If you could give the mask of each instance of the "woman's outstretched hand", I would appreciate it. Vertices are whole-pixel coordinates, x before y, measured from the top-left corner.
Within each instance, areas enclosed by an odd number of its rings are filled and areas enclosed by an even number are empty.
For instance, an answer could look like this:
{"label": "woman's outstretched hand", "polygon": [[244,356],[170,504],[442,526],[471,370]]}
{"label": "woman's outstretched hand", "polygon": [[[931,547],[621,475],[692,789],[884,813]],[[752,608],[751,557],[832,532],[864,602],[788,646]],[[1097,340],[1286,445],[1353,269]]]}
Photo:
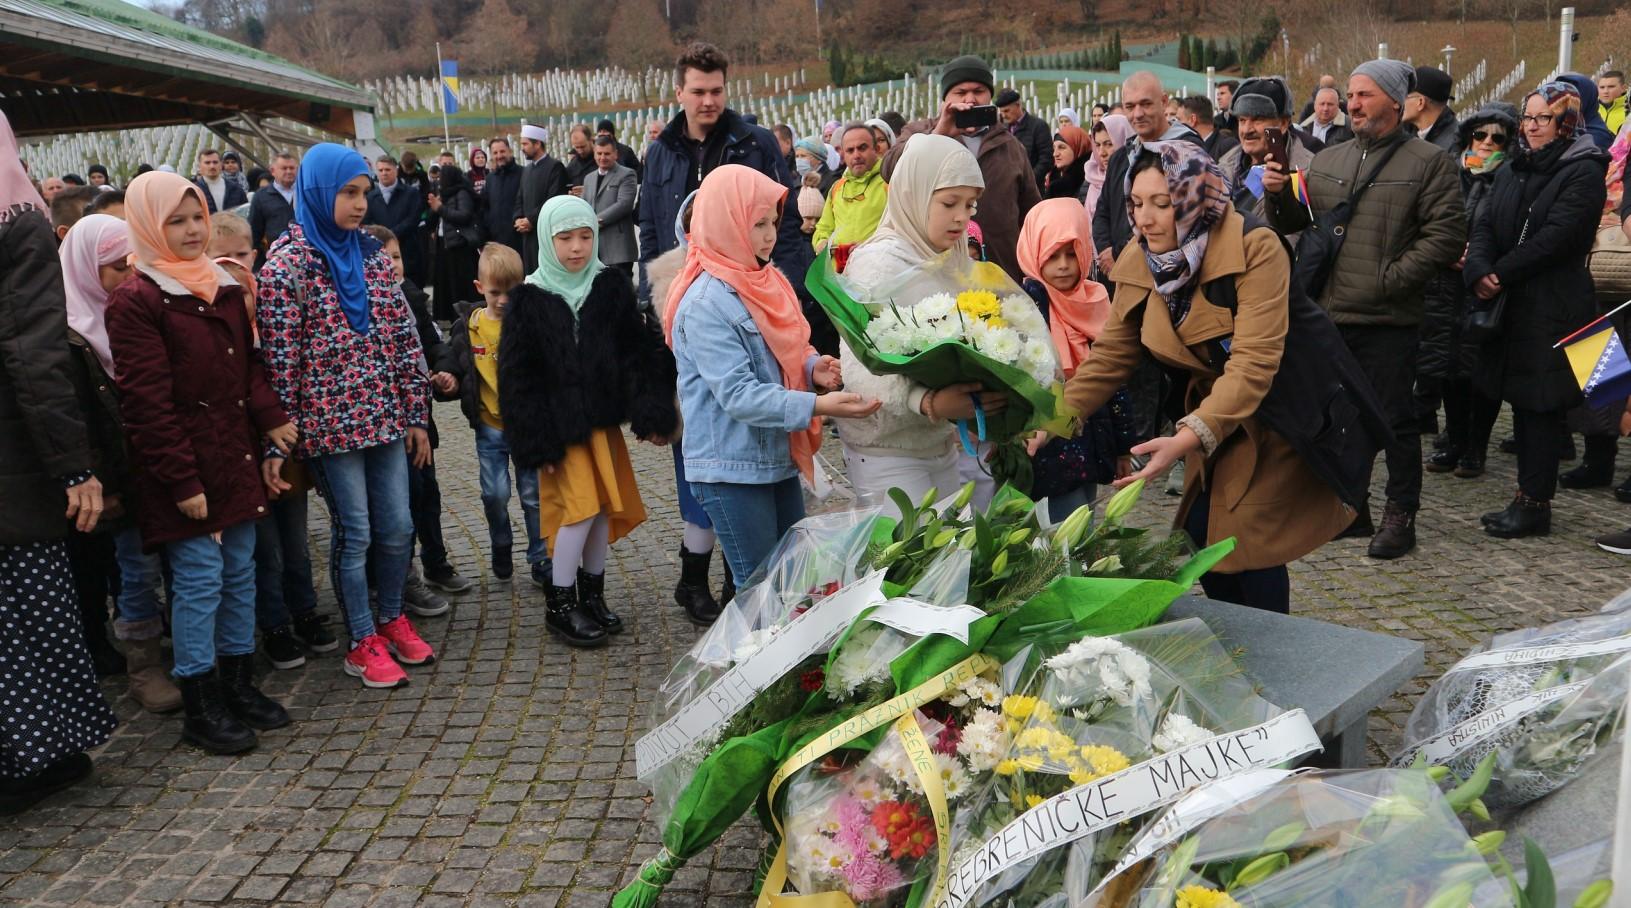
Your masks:
{"label": "woman's outstretched hand", "polygon": [[881,400],[873,399],[869,400],[856,393],[848,392],[834,392],[818,396],[815,403],[814,416],[829,416],[839,418],[863,418],[876,412],[881,406]]}
{"label": "woman's outstretched hand", "polygon": [[1202,447],[1200,438],[1186,426],[1179,428],[1174,435],[1157,438],[1133,447],[1131,453],[1137,455],[1149,455],[1148,461],[1141,469],[1115,480],[1114,485],[1119,488],[1138,480],[1152,480],[1162,476],[1179,460]]}

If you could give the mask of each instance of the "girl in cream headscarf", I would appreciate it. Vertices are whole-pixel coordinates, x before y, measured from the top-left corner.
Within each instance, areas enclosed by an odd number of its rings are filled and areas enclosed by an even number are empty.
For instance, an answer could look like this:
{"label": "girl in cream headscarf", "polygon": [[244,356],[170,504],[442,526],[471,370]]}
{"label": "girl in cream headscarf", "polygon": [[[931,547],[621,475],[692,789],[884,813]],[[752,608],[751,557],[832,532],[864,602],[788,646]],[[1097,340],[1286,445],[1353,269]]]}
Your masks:
{"label": "girl in cream headscarf", "polygon": [[[959,472],[959,454],[949,420],[973,418],[975,397],[987,414],[1006,408],[1005,393],[985,391],[976,382],[932,389],[899,375],[880,376],[868,372],[846,345],[841,350],[846,389],[883,401],[881,409],[868,417],[838,421],[850,478],[858,494],[870,503],[891,507],[888,490],[898,486],[916,501],[931,487],[949,494],[970,471]],[[954,248],[961,255],[968,227],[985,184],[976,160],[961,142],[944,136],[920,135],[913,137],[899,159],[890,182],[888,202],[876,233],[852,252],[843,276],[859,301],[868,302],[905,273]]]}

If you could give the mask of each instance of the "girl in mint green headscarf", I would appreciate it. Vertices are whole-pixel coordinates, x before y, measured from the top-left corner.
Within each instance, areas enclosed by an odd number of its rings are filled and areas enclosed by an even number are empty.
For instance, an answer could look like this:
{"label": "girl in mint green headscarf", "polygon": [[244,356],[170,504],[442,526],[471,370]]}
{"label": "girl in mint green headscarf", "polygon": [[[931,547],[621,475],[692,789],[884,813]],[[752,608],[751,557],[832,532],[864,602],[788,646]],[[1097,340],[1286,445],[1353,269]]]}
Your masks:
{"label": "girl in mint green headscarf", "polygon": [[[526,278],[527,283],[561,296],[575,316],[589,294],[597,276],[605,268],[599,259],[599,219],[590,203],[577,196],[561,195],[548,200],[540,211],[537,234],[539,245],[537,269]],[[564,235],[580,241],[583,230],[588,230],[589,244],[587,264],[573,270],[562,264],[562,246],[556,239]]]}
{"label": "girl in mint green headscarf", "polygon": [[546,627],[570,646],[599,646],[624,628],[621,619],[607,608],[604,597],[604,571],[609,546],[644,520],[645,513],[620,425],[627,422],[636,438],[665,445],[677,431],[674,358],[661,337],[640,315],[629,276],[599,262],[598,218],[590,203],[574,196],[558,196],[545,203],[538,218],[538,267],[510,292],[498,357],[499,408],[517,470],[538,470],[539,532],[549,541],[552,561]]}

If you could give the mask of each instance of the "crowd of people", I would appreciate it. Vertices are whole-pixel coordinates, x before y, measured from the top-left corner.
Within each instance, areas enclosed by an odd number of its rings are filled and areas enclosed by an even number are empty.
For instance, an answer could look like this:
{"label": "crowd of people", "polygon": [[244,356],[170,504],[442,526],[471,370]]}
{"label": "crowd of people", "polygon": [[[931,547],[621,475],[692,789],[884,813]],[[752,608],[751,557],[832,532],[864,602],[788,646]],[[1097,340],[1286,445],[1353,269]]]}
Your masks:
{"label": "crowd of people", "polygon": [[[677,115],[650,127],[641,153],[618,141],[610,121],[573,128],[566,160],[552,158],[540,126],[424,167],[412,152],[375,159],[326,143],[245,173],[237,154],[200,151],[194,178],[148,167],[117,189],[103,167],[34,183],[0,119],[0,245],[7,277],[0,305],[0,586],[6,611],[0,690],[10,717],[0,745],[0,810],[15,811],[85,777],[115,722],[96,677],[124,673],[133,699],[152,713],[183,711],[183,738],[213,753],[242,753],[291,716],[256,686],[255,652],[282,670],[343,647],[344,671],[368,688],[396,688],[436,655],[412,622],[448,612],[446,595],[471,589],[443,545],[432,400],[457,401],[477,453],[492,580],[513,580],[512,490],[521,500],[526,578],[542,590],[548,631],[572,647],[601,647],[627,627],[605,595],[607,551],[647,516],[624,436],[671,449],[682,531],[674,601],[694,623],[707,626],[801,516],[828,421],[836,428],[850,484],[869,503],[976,482],[978,502],[994,493],[981,454],[957,443],[954,422],[1007,407],[1005,391],[969,384],[935,387],[868,371],[804,289],[803,275],[826,253],[858,300],[872,301],[904,273],[945,256],[989,260],[1024,288],[1047,320],[1078,432],[1029,438],[1036,488],[1059,520],[1105,484],[1158,479],[1183,496],[1176,525],[1203,544],[1236,537],[1236,550],[1202,581],[1210,596],[1283,612],[1291,607],[1288,564],[1338,536],[1368,536],[1371,558],[1402,558],[1415,548],[1424,471],[1479,477],[1501,403],[1512,406],[1519,491],[1483,521],[1501,539],[1548,534],[1556,487],[1610,486],[1626,406],[1588,409],[1556,340],[1600,314],[1587,258],[1600,225],[1628,230],[1624,75],[1560,76],[1510,104],[1457,114],[1447,74],[1383,59],[1320,80],[1305,103],[1275,75],[1221,83],[1214,98],[1172,99],[1151,72],[1129,75],[1118,106],[1043,122],[974,55],[944,66],[937,114],[912,122],[891,111],[802,138],[729,107],[725,56],[697,43],[675,64]],[[306,532],[313,488],[330,513],[329,572],[344,634],[318,612]],[[1388,472],[1379,520],[1370,510],[1370,471],[1382,451]],[[723,550],[725,585],[716,595],[709,580],[714,549]],[[1629,531],[1604,534],[1602,548],[1631,555]],[[1574,433],[1585,437],[1579,465],[1559,474]]]}

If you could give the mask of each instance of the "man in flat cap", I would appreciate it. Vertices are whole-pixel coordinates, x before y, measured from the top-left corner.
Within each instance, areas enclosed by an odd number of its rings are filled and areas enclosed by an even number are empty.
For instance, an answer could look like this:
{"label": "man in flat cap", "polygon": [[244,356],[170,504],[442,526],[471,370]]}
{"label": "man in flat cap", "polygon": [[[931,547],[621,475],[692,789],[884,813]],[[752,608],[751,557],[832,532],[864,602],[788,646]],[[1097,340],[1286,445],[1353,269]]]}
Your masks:
{"label": "man in flat cap", "polygon": [[1025,149],[1034,169],[1040,187],[1053,161],[1053,150],[1052,131],[1044,121],[1027,111],[1018,92],[1012,88],[1006,88],[997,94],[993,102],[1008,132],[1016,138]]}
{"label": "man in flat cap", "polygon": [[1458,133],[1456,113],[1449,105],[1454,84],[1449,74],[1436,67],[1420,66],[1415,68],[1415,87],[1407,96],[1404,111],[1404,119],[1409,128],[1419,137],[1451,154],[1455,153]]}

